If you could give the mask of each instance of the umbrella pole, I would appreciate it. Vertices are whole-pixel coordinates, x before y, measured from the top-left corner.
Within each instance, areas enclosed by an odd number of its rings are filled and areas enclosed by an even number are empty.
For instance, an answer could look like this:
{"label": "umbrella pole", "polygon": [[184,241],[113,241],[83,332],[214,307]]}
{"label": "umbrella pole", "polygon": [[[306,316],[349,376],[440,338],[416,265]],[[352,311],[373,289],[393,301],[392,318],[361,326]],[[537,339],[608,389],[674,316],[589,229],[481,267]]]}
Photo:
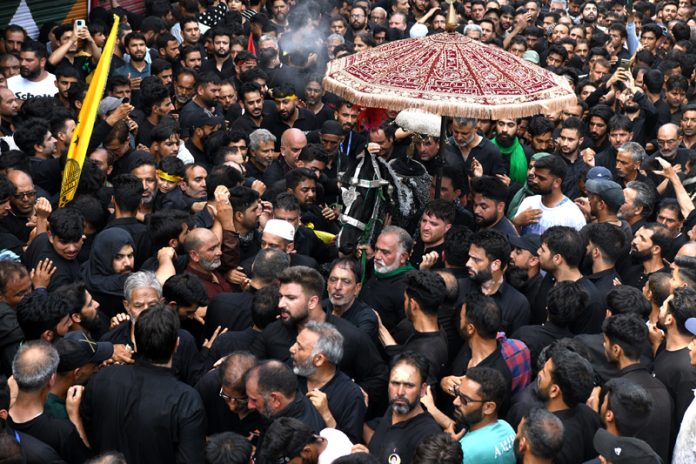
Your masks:
{"label": "umbrella pole", "polygon": [[441,120],[440,143],[437,157],[436,166],[436,171],[435,186],[434,199],[440,199],[444,160],[444,154],[445,146],[447,139],[447,128],[448,118],[442,115]]}

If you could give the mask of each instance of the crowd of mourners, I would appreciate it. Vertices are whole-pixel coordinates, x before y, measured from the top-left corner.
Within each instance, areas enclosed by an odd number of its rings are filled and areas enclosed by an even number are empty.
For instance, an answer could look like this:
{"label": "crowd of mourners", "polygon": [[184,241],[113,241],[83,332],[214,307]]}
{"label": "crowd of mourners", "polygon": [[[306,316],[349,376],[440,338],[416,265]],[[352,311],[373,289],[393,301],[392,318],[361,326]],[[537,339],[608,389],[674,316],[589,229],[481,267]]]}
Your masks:
{"label": "crowd of mourners", "polygon": [[[691,1],[456,0],[457,31],[564,77],[576,91],[577,101],[560,110],[521,119],[452,118],[446,139],[411,132],[395,123],[396,112],[360,107],[325,90],[322,77],[328,61],[409,37],[444,33],[448,3],[419,0],[144,0],[143,15],[124,10],[113,0],[110,9],[94,8],[84,22],[42,25],[35,38],[13,23],[0,32],[0,457],[2,463],[418,464],[607,463],[696,463],[696,76],[696,21]],[[369,223],[378,232],[373,242],[337,247],[337,235],[348,222],[339,173],[370,154],[390,164],[423,165],[431,193],[411,225],[395,223],[389,213]],[[120,17],[110,71],[93,130],[78,130],[90,143],[73,200],[59,209],[58,198],[78,117],[116,14]]]}

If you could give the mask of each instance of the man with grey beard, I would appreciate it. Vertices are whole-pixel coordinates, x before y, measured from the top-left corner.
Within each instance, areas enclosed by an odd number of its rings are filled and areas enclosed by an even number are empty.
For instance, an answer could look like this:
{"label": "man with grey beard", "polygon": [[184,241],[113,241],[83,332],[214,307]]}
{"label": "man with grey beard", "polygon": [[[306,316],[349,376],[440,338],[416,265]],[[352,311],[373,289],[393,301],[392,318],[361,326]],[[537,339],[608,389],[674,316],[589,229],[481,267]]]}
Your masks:
{"label": "man with grey beard", "polygon": [[371,422],[364,428],[363,437],[368,446],[360,445],[354,445],[353,452],[363,451],[368,452],[377,458],[378,462],[394,462],[402,464],[410,464],[415,450],[418,445],[426,436],[443,432],[429,412],[425,410],[421,404],[420,399],[426,392],[427,385],[426,380],[428,368],[428,361],[419,353],[407,351],[394,358],[389,378],[388,393],[390,406],[384,416],[376,422]]}
{"label": "man with grey beard", "polygon": [[335,428],[345,433],[354,444],[360,442],[362,437],[362,426],[366,408],[361,388],[350,378],[336,367],[343,355],[343,335],[330,323],[310,321],[297,336],[295,344],[290,347],[293,371],[298,377],[299,391],[309,399],[330,428]]}
{"label": "man with grey beard", "polygon": [[[405,272],[415,269],[409,261],[413,246],[413,240],[406,230],[396,226],[385,226],[379,236],[374,247],[373,263],[374,269],[373,275],[364,285],[359,298],[378,313],[382,322],[388,331],[392,331],[399,322],[405,318],[404,307]],[[368,258],[372,257],[368,251]]]}
{"label": "man with grey beard", "polygon": [[[292,417],[301,421],[316,433],[320,432],[326,425],[324,421],[308,399],[297,392],[297,379],[288,366],[279,360],[268,360],[252,368],[245,374],[244,378],[248,410],[256,410],[270,422],[281,417]],[[262,435],[259,440],[264,440]]]}
{"label": "man with grey beard", "polygon": [[188,257],[188,263],[185,271],[198,276],[205,288],[209,299],[211,300],[220,293],[227,292],[231,292],[232,288],[223,275],[216,270],[222,265],[222,250],[220,240],[211,230],[203,228],[197,228],[189,232],[184,242],[184,248]]}

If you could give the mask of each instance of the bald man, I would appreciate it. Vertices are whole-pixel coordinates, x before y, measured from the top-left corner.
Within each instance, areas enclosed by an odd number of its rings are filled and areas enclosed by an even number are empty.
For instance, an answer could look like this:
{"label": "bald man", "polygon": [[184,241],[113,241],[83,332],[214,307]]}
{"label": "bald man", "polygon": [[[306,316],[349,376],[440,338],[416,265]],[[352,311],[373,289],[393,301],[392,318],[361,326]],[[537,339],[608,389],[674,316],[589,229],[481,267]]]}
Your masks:
{"label": "bald man", "polygon": [[225,292],[231,292],[233,289],[219,270],[222,263],[222,257],[223,253],[220,240],[211,230],[204,228],[196,228],[189,232],[184,242],[184,248],[188,257],[188,263],[186,268],[186,272],[196,275],[204,286],[210,300],[220,293]]}
{"label": "bald man", "polygon": [[286,174],[291,170],[297,168],[297,161],[303,148],[307,145],[307,138],[302,130],[295,128],[291,128],[284,131],[281,137],[280,144],[280,152],[281,156],[274,160],[265,172],[264,177],[268,183],[267,186],[269,187],[278,181],[284,179]]}
{"label": "bald man", "polygon": [[[650,157],[650,161],[648,166],[659,166],[654,158],[659,157],[663,158],[673,166],[680,165],[683,173],[689,158],[690,149],[680,148],[682,141],[682,133],[680,127],[670,122],[659,127],[657,134],[657,149]],[[664,197],[675,197],[675,194],[668,180],[661,176],[654,174],[650,169],[648,173],[650,178],[658,188],[658,192]],[[664,182],[664,186],[659,185]]]}
{"label": "bald man", "polygon": [[8,180],[15,186],[15,194],[10,197],[12,212],[0,220],[0,232],[6,232],[15,236],[25,245],[28,241],[31,230],[26,224],[34,212],[34,208],[37,201],[37,192],[31,176],[24,172],[16,169],[9,169],[7,175]]}

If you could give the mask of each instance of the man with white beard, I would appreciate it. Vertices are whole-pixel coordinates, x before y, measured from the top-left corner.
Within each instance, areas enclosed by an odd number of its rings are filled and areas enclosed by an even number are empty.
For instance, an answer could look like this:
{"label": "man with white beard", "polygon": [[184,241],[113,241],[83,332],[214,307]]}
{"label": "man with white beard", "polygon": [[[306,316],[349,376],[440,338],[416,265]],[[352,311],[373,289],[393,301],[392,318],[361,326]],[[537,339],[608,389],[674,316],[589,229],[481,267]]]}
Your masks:
{"label": "man with white beard", "polygon": [[184,248],[188,257],[187,271],[198,277],[205,288],[209,299],[212,299],[220,293],[232,291],[232,287],[218,270],[222,264],[222,258],[223,253],[220,240],[211,230],[203,228],[197,228],[189,232],[184,242]]}
{"label": "man with white beard", "polygon": [[415,269],[409,261],[413,246],[413,238],[403,229],[396,226],[385,226],[377,239],[374,250],[374,272],[370,279],[366,282],[360,295],[360,299],[378,313],[383,324],[392,333],[397,324],[405,318],[404,307],[405,275],[407,271]]}

